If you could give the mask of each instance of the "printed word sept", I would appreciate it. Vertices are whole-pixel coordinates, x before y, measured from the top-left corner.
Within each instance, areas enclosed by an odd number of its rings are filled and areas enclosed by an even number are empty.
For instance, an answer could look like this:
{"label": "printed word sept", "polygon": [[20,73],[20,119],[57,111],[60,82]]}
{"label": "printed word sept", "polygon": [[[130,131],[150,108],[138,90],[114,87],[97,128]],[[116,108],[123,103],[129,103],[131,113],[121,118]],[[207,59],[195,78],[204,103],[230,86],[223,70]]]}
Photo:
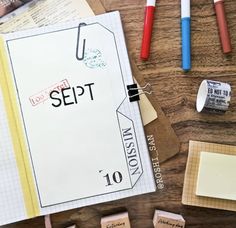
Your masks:
{"label": "printed word sept", "polygon": [[64,88],[60,91],[56,90],[54,90],[50,92],[50,96],[51,100],[53,100],[52,106],[57,108],[61,106],[66,106],[71,105],[78,104],[78,101],[79,97],[80,97],[87,94],[90,100],[94,100],[93,91],[93,89],[94,83],[88,83],[83,86],[79,86]]}

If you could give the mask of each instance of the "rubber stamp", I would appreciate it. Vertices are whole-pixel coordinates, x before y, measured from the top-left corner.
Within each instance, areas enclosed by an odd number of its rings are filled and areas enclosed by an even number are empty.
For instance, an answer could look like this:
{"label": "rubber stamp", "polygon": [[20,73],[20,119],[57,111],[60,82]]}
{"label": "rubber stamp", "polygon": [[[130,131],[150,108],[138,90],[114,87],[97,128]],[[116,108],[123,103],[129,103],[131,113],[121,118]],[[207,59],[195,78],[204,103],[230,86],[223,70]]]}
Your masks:
{"label": "rubber stamp", "polygon": [[181,215],[168,212],[159,210],[156,210],[154,215],[153,222],[155,228],[184,228],[185,226],[185,221]]}
{"label": "rubber stamp", "polygon": [[128,212],[123,212],[125,213],[121,213],[104,217],[101,220],[101,228],[131,228],[129,219]]}

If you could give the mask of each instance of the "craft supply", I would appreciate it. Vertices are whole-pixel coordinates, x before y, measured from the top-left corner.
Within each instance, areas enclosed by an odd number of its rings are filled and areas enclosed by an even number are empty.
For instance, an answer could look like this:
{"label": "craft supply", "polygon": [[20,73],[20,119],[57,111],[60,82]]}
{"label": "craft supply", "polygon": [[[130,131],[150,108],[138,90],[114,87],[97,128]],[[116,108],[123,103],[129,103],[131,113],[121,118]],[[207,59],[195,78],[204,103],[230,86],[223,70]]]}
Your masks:
{"label": "craft supply", "polygon": [[189,71],[191,68],[191,29],[190,8],[190,0],[181,0],[181,22],[182,40],[182,67],[184,71]]}
{"label": "craft supply", "polygon": [[232,49],[230,36],[228,28],[227,21],[224,4],[224,0],[213,0],[214,2],[215,9],[217,20],[219,32],[221,42],[223,53],[227,54],[228,53],[232,52]]}
{"label": "craft supply", "polygon": [[[220,144],[200,142],[196,141],[189,141],[189,148],[187,164],[185,174],[183,192],[182,199],[182,203],[186,205],[204,207],[234,211],[236,211],[236,201],[231,200],[227,200],[214,198],[198,196],[196,195],[197,183],[200,159],[200,155],[201,151],[209,151],[214,153],[231,155],[236,156],[236,146],[232,146]],[[221,178],[218,183],[220,185],[223,180]]]}
{"label": "craft supply", "polygon": [[[42,2],[40,1],[30,7],[27,12],[13,18],[9,21],[0,26],[0,30],[4,32],[41,26],[41,16],[46,15],[47,22],[51,24],[58,22],[64,21],[63,14],[64,13],[72,18],[66,18],[68,19],[79,19],[82,11],[84,15],[88,16],[91,15],[91,9],[83,6],[87,4],[80,3],[85,0],[80,0],[79,2],[72,0],[67,0],[60,3],[55,3],[56,0],[48,0],[50,1]],[[153,137],[157,143],[160,162],[163,162],[169,158],[175,155],[179,150],[179,141],[176,135],[171,126],[169,120],[165,116],[157,100],[156,102],[155,96],[149,96],[149,99],[144,93],[139,97],[141,98],[139,103],[144,127],[145,126],[148,125],[145,129],[147,128],[146,133],[153,136]],[[94,0],[87,0],[88,4],[93,10],[97,14],[101,14],[106,12],[103,6],[100,1]],[[52,10],[45,10],[43,15],[40,14],[42,8],[49,9],[56,4],[57,6],[56,11],[57,15],[59,11],[63,5],[63,11],[60,11],[60,17],[48,17],[47,12],[52,13]],[[143,76],[137,68],[135,63],[131,59],[131,63],[134,73],[135,77],[138,77],[140,83],[143,79]],[[29,20],[26,18],[31,18],[32,16],[37,17],[36,20]],[[160,116],[157,120],[157,112],[155,109],[157,109]],[[157,104],[154,109],[153,104]],[[152,100],[152,104],[150,103],[150,99]],[[144,80],[142,84],[146,83]],[[158,130],[162,128],[162,131]],[[156,160],[156,154],[155,157]]]}
{"label": "craft supply", "polygon": [[[1,138],[0,157],[6,166],[12,167],[0,173],[0,179],[5,180],[3,184],[4,190],[0,196],[0,211],[5,211],[10,213],[0,213],[0,225],[37,216],[47,213],[52,213],[69,209],[155,191],[155,184],[138,103],[129,101],[127,85],[133,85],[133,80],[128,58],[119,12],[114,12],[63,24],[1,35],[0,78],[4,101],[7,106],[1,103],[1,110],[6,110],[7,116],[1,113],[5,132],[10,131],[10,135]],[[3,200],[13,192],[19,192],[18,196]],[[18,209],[12,212],[12,206]],[[68,42],[62,46],[65,41],[65,37]],[[13,176],[6,180],[6,176]],[[11,58],[11,64],[7,61]],[[6,148],[12,148],[9,152]],[[24,55],[18,54],[24,52]]]}
{"label": "craft supply", "polygon": [[101,220],[101,228],[131,228],[129,219],[128,212],[123,212],[125,213],[121,213],[104,217]]}
{"label": "craft supply", "polygon": [[[8,20],[7,22],[0,26],[0,31],[4,33],[11,31],[15,31],[22,30],[34,27],[39,27],[50,24],[61,23],[67,20],[71,19],[75,20],[86,16],[86,17],[94,15],[93,10],[96,14],[100,14],[105,13],[105,10],[101,4],[101,2],[96,0],[77,0],[66,0],[62,1],[50,0],[45,1],[39,1],[34,4],[29,5],[23,13]],[[151,122],[157,118],[156,112],[150,102],[144,93],[140,98],[140,104],[139,102],[143,122],[144,126]],[[41,18],[47,18],[46,22]],[[93,11],[89,7],[90,6],[92,7]],[[33,17],[35,19],[28,19]],[[62,16],[67,15],[65,18]],[[42,12],[42,8],[44,9]]]}
{"label": "craft supply", "polygon": [[208,80],[203,80],[200,86],[198,91],[197,98],[196,107],[198,112],[201,112],[206,111],[204,112],[220,113],[220,114],[224,113],[228,110],[231,98],[231,87],[228,83],[224,83],[216,81]]}
{"label": "craft supply", "polygon": [[236,200],[236,156],[234,155],[227,155],[209,152],[201,152],[200,157],[200,161],[198,175],[196,194],[199,196],[203,196],[216,198],[232,200]]}
{"label": "craft supply", "polygon": [[[160,104],[155,95],[147,95],[148,98],[151,103],[157,114],[158,118],[155,118],[156,114],[152,110],[150,106],[150,113],[154,113],[147,118],[146,119],[145,123],[148,123],[144,128],[146,134],[148,139],[149,148],[149,152],[152,160],[156,163],[158,162],[162,163],[176,155],[179,151],[180,147],[180,143],[178,138],[169,120],[163,111]],[[133,74],[140,85],[145,85],[146,82],[141,71],[137,67],[131,56],[130,60]],[[100,9],[99,13],[105,13],[105,9],[98,6],[99,1],[95,0],[88,0],[88,2],[93,9],[99,8]],[[142,105],[142,97],[147,97],[144,93],[143,95],[141,95],[140,106],[141,112],[146,109]],[[157,186],[159,184],[164,185],[159,182],[159,178],[156,179]],[[155,172],[156,166],[154,169],[154,174]],[[143,114],[142,117],[143,119]]]}
{"label": "craft supply", "polygon": [[140,97],[139,106],[140,104],[140,109],[142,117],[143,125],[145,126],[158,118],[156,110],[154,108],[150,102],[145,94],[142,94]]}
{"label": "craft supply", "polygon": [[[146,125],[144,129],[146,134],[148,138],[149,150],[151,157],[154,161],[158,160],[160,163],[164,162],[174,156],[179,152],[180,147],[180,143],[178,138],[169,120],[163,111],[160,104],[155,95],[147,95],[149,99],[154,106],[155,111],[156,110],[158,118],[157,118],[149,124]],[[141,84],[145,84],[146,82],[143,75],[137,67],[131,57],[131,63],[133,74],[138,82]]]}
{"label": "craft supply", "polygon": [[65,22],[77,19],[84,17],[95,16],[92,10],[89,6],[86,0],[49,0],[43,1],[39,0],[41,1],[36,1],[32,4],[27,4],[23,6],[19,9],[17,11],[23,8],[25,8],[23,12],[18,15],[11,17],[4,23],[0,25],[0,33],[4,33],[13,32],[25,29],[28,29],[36,27],[41,27],[58,23],[65,23]]}
{"label": "craft supply", "polygon": [[185,226],[185,221],[183,217],[181,215],[168,212],[160,210],[156,210],[154,215],[153,222],[155,228],[174,228],[172,227],[179,228],[184,228]]}
{"label": "craft supply", "polygon": [[142,60],[146,60],[149,58],[151,42],[153,25],[154,20],[154,16],[156,0],[147,0],[147,2],[145,10],[144,26],[143,30],[143,34],[141,52],[140,57]]}

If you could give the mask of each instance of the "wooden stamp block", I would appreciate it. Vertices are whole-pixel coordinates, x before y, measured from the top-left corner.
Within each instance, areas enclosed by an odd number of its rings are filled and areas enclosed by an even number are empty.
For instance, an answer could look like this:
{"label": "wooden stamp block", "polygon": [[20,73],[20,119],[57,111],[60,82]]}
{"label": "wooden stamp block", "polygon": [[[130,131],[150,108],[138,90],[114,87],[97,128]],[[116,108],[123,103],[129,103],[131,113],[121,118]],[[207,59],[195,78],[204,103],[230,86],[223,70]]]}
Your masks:
{"label": "wooden stamp block", "polygon": [[131,228],[129,219],[128,212],[123,212],[125,213],[121,213],[104,217],[102,218],[101,223],[101,228]]}
{"label": "wooden stamp block", "polygon": [[176,214],[159,210],[156,210],[155,213],[153,220],[154,227],[157,228],[184,228],[185,226],[185,221],[181,215]]}

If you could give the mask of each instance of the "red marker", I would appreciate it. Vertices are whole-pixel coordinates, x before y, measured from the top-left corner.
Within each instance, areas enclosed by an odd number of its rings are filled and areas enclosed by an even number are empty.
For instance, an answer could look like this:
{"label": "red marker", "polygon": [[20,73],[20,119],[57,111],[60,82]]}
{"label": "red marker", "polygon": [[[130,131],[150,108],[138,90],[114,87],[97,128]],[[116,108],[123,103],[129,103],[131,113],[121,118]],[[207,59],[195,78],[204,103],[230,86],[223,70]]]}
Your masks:
{"label": "red marker", "polygon": [[147,0],[147,6],[146,4],[145,14],[144,27],[142,43],[141,52],[140,58],[143,60],[147,60],[149,56],[150,50],[151,41],[153,24],[154,19],[154,15],[155,7],[156,0]]}
{"label": "red marker", "polygon": [[225,13],[224,4],[224,0],[214,0],[215,9],[216,13],[219,30],[219,31],[223,53],[229,53],[233,50],[232,49],[230,37],[229,31],[228,30],[227,21]]}

